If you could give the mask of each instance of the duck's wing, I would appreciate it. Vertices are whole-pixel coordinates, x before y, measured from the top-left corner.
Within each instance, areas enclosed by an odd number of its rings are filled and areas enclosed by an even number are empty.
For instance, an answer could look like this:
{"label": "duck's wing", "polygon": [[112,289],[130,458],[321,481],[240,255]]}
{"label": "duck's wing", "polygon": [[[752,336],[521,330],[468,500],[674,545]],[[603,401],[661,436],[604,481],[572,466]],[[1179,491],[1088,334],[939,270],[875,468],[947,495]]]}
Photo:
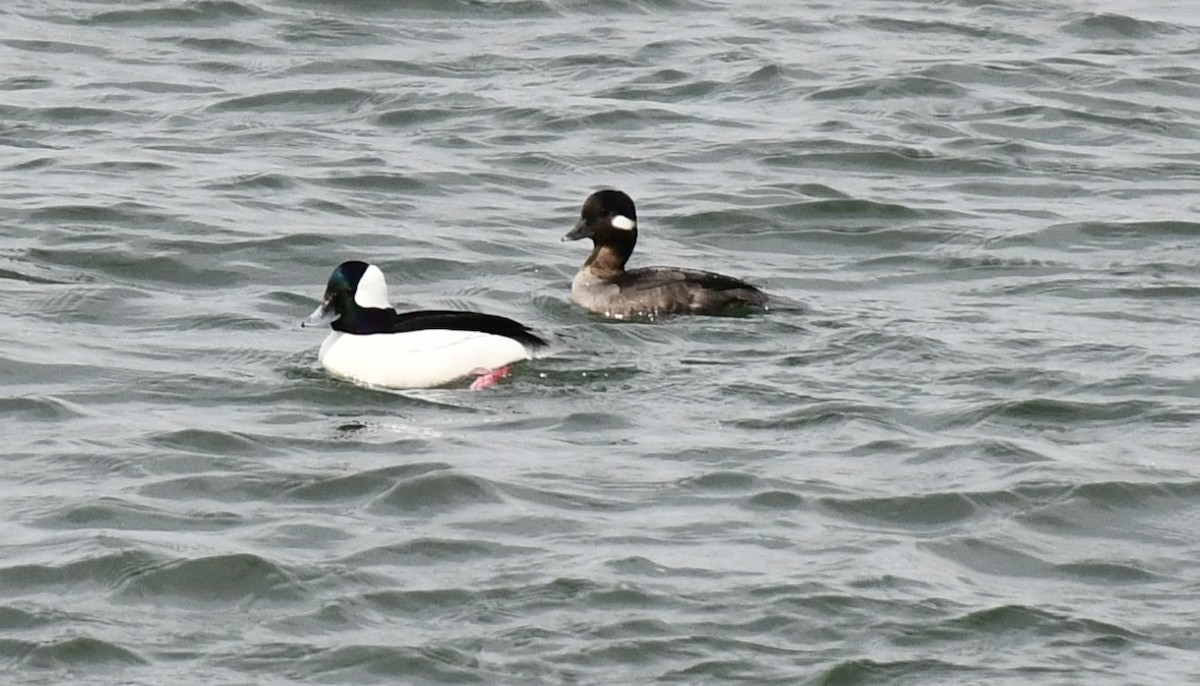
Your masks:
{"label": "duck's wing", "polygon": [[708,314],[720,314],[735,308],[765,306],[769,297],[755,286],[739,279],[712,272],[672,268],[662,268],[650,267],[626,272],[614,280],[620,291],[622,298],[636,303],[645,311],[662,313],[685,312]]}
{"label": "duck's wing", "polygon": [[393,333],[399,333],[435,329],[442,330],[473,331],[506,337],[530,346],[539,347],[546,345],[545,341],[520,322],[501,316],[467,311],[424,310],[397,314],[393,328]]}
{"label": "duck's wing", "polygon": [[615,281],[622,291],[630,290],[641,291],[681,285],[691,285],[706,289],[721,291],[744,289],[759,291],[758,287],[739,279],[714,272],[666,267],[647,267],[623,272]]}

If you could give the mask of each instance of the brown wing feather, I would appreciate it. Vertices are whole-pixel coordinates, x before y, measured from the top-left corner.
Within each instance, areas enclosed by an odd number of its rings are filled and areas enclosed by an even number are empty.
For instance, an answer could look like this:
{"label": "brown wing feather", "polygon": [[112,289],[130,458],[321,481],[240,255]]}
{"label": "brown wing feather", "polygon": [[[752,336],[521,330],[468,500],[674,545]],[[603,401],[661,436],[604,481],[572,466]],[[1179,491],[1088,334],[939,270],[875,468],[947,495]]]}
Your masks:
{"label": "brown wing feather", "polygon": [[739,279],[712,272],[664,267],[646,267],[623,272],[615,281],[623,291],[628,289],[637,291],[653,289],[680,283],[693,284],[701,288],[717,290],[745,289],[758,290],[755,286]]}
{"label": "brown wing feather", "polygon": [[648,267],[625,272],[613,280],[623,295],[644,300],[647,307],[664,312],[680,311],[713,312],[736,306],[761,306],[766,304],[767,296],[755,286],[739,279],[707,271]]}

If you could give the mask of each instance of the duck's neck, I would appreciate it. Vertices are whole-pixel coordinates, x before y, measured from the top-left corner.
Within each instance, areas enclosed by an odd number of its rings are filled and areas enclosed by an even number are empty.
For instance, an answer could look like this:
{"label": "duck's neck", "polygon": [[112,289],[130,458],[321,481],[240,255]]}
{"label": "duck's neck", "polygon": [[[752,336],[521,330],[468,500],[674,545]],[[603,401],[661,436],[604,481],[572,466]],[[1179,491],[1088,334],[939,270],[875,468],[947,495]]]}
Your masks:
{"label": "duck's neck", "polygon": [[361,335],[366,335],[378,333],[389,333],[394,330],[397,313],[393,308],[370,308],[354,307],[343,312],[340,317],[331,324],[332,329],[345,333]]}
{"label": "duck's neck", "polygon": [[595,245],[590,255],[584,265],[585,269],[602,278],[614,277],[624,272],[625,264],[629,257],[628,253],[621,253],[606,245]]}

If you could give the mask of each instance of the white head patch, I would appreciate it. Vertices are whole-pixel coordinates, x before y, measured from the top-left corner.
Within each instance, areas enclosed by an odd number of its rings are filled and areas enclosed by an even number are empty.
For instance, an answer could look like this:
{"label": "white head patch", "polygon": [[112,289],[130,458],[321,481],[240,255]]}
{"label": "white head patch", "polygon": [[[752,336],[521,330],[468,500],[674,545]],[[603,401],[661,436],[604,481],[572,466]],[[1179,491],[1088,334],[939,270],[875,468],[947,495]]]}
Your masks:
{"label": "white head patch", "polygon": [[614,228],[629,231],[633,230],[636,226],[636,222],[629,218],[623,215],[616,215],[611,218],[611,223]]}
{"label": "white head patch", "polygon": [[356,290],[354,300],[357,305],[366,308],[391,308],[387,293],[387,285],[382,271],[374,265],[369,265],[360,279]]}

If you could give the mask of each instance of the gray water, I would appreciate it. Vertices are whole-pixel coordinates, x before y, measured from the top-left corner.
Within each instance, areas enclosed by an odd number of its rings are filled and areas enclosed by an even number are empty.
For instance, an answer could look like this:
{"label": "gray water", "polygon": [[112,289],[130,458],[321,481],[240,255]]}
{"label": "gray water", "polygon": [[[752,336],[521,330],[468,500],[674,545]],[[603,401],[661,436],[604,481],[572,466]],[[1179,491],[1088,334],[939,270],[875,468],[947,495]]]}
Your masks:
{"label": "gray water", "polygon": [[[1200,348],[1200,21],[1191,2],[1002,0],[818,3],[697,0],[191,0],[21,0],[0,8],[0,284],[7,315],[0,330],[0,424],[5,444],[0,494],[0,682],[30,684],[704,684],[1200,684]],[[472,308],[517,318],[555,340],[554,351],[483,393],[459,387],[396,394],[330,380],[315,360],[324,332],[299,328],[338,262],[354,257],[379,263],[401,308]],[[569,302],[569,282],[587,246],[560,242],[589,191],[618,186],[639,200],[639,264],[674,264],[740,275],[804,306],[800,311],[620,324],[589,316]]]}

